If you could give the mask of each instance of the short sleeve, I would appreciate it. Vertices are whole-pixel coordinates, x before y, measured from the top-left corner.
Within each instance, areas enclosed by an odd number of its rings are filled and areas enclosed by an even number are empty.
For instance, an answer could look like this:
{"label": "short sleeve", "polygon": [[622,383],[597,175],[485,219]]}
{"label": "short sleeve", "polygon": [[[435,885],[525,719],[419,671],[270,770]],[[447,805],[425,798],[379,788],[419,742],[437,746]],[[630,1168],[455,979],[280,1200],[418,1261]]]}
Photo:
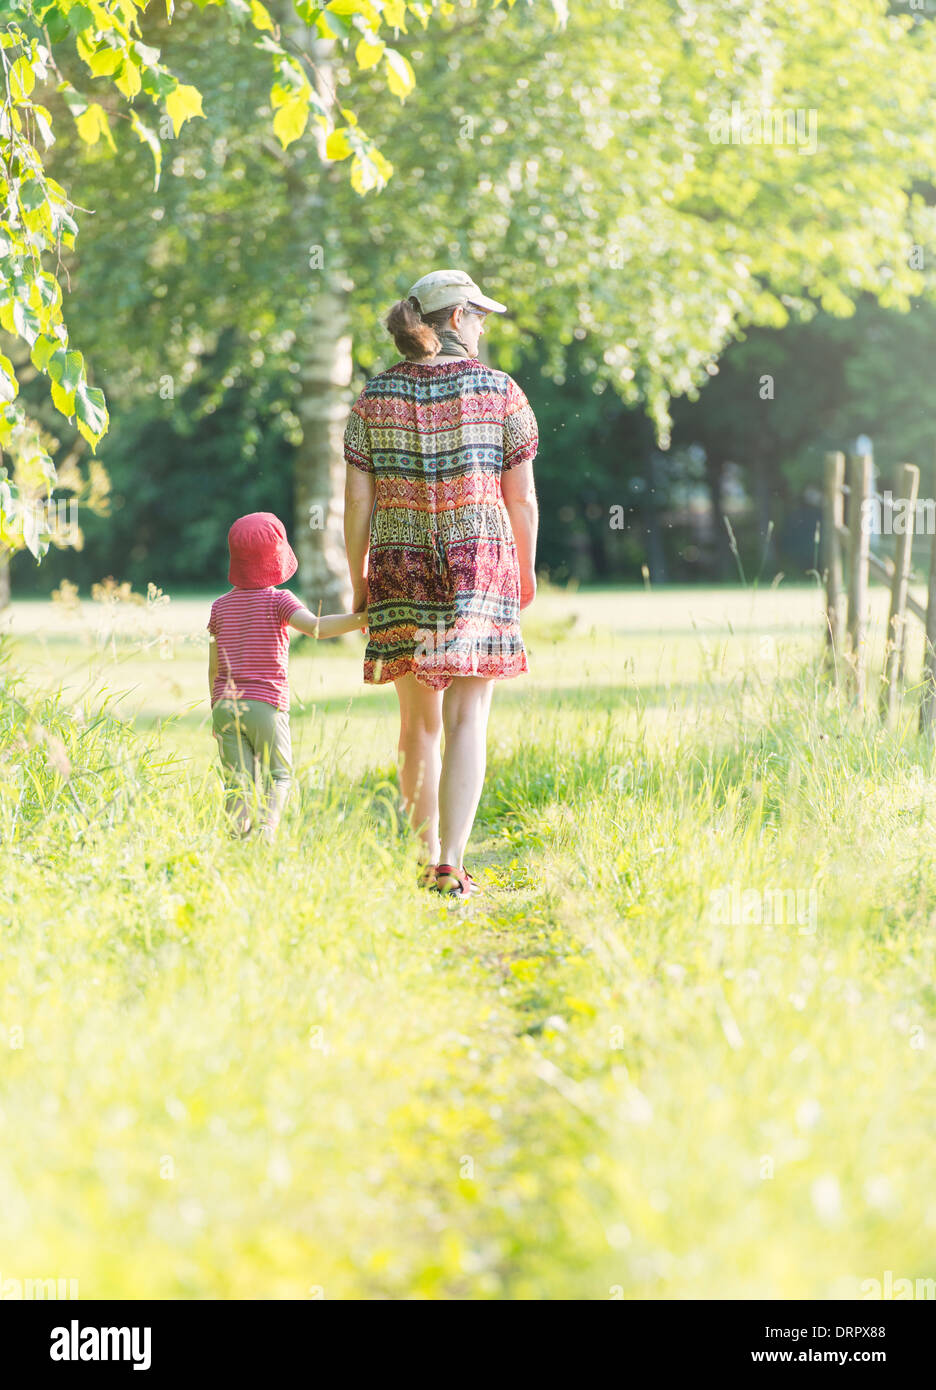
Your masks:
{"label": "short sleeve", "polygon": [[509,469],[530,461],[536,456],[538,445],[538,429],[535,417],[524,392],[511,378],[508,386],[504,426],[503,469]]}
{"label": "short sleeve", "polygon": [[363,410],[362,399],[360,396],[352,407],[344,433],[344,454],[346,463],[353,466],[366,473],[373,473],[374,469],[371,454],[369,431]]}
{"label": "short sleeve", "polygon": [[211,607],[209,618],[207,625],[207,630],[212,636],[216,636],[217,632],[217,621],[216,617],[215,604],[213,603]]}
{"label": "short sleeve", "polygon": [[277,604],[277,617],[284,628],[288,623],[290,618],[296,611],[303,608],[304,604],[289,590],[283,589],[278,591]]}

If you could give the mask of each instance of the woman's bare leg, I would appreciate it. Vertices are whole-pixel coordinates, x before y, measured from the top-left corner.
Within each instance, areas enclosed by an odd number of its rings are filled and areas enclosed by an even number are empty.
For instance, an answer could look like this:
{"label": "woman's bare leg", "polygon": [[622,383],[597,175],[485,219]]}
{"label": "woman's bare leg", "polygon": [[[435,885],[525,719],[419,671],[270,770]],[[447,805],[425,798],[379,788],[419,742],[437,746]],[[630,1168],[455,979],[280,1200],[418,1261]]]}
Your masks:
{"label": "woman's bare leg", "polygon": [[403,801],[412,826],[418,831],[425,845],[430,863],[438,863],[439,847],[439,781],[441,764],[442,694],[420,683],[413,674],[408,674],[394,681],[400,706],[399,777]]}
{"label": "woman's bare leg", "polygon": [[493,687],[493,680],[476,677],[457,677],[444,692],[442,704],[445,744],[439,791],[441,861],[459,870],[463,867],[465,850],[480,799],[485,774],[487,725]]}

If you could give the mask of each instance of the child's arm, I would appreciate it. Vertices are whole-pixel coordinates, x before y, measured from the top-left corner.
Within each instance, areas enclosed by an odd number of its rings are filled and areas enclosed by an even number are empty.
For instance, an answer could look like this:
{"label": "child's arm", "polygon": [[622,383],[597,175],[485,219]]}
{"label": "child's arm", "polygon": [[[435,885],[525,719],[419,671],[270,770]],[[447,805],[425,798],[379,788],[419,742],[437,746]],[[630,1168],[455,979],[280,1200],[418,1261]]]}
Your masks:
{"label": "child's arm", "polygon": [[209,695],[212,699],[214,686],[218,671],[218,652],[217,641],[213,634],[209,634],[209,667],[208,671],[209,689]]}
{"label": "child's arm", "polygon": [[303,607],[295,610],[288,618],[289,625],[304,633],[319,638],[328,638],[344,634],[366,626],[367,619],[366,612],[324,615],[319,617]]}

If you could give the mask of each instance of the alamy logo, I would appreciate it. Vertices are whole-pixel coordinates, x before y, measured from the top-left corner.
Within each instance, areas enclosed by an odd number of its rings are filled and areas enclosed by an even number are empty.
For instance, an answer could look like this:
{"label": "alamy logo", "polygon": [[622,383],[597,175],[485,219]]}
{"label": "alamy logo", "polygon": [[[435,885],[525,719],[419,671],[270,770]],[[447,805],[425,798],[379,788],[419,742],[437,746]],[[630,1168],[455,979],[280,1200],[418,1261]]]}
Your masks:
{"label": "alamy logo", "polygon": [[80,535],[78,524],[78,503],[72,499],[48,499],[30,500],[23,503],[21,508],[24,531],[55,537],[60,544],[75,545]]}
{"label": "alamy logo", "polygon": [[718,109],[712,111],[709,120],[709,140],[716,144],[758,144],[795,147],[800,154],[815,154],[818,148],[818,111],[814,108],[774,108],[746,106],[734,99],[728,112]]}
{"label": "alamy logo", "polygon": [[893,1271],[885,1270],[881,1281],[876,1278],[862,1280],[860,1296],[862,1300],[900,1301],[911,1300],[936,1300],[936,1280],[924,1278],[911,1279],[903,1277],[895,1278]]}
{"label": "alamy logo", "polygon": [[78,1287],[80,1282],[75,1278],[24,1279],[16,1278],[3,1278],[0,1273],[0,1301],[63,1300],[77,1300],[79,1296]]}
{"label": "alamy logo", "polygon": [[915,499],[895,498],[889,490],[885,490],[881,496],[873,495],[861,500],[861,524],[863,533],[873,535],[891,535],[922,534],[932,536],[936,530],[936,499],[929,497]]}
{"label": "alamy logo", "polygon": [[81,1327],[78,1320],[72,1320],[68,1327],[60,1326],[52,1329],[51,1336],[50,1359],[57,1361],[133,1361],[133,1370],[148,1370],[151,1365],[151,1327]]}
{"label": "alamy logo", "polygon": [[453,628],[449,629],[439,620],[434,631],[428,628],[420,628],[414,633],[415,644],[414,658],[421,668],[427,670],[444,668],[447,659],[458,657],[459,664],[474,672],[486,671],[488,661],[513,657],[516,653],[516,639],[509,633],[497,629],[488,634],[467,636]]}
{"label": "alamy logo", "polygon": [[760,925],[769,930],[777,926],[797,926],[801,935],[813,934],[816,928],[818,913],[818,889],[768,888],[764,889],[744,888],[736,882],[713,890],[709,896],[709,917],[714,924],[735,926]]}

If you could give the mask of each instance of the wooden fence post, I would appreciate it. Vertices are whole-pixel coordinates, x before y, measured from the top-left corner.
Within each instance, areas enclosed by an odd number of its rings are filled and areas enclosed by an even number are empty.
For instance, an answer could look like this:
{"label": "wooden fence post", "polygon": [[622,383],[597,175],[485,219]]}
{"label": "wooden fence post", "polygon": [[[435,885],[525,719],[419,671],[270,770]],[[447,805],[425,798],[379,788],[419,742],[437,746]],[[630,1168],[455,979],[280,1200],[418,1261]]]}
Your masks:
{"label": "wooden fence post", "polygon": [[870,525],[865,502],[870,496],[872,461],[870,454],[849,457],[849,494],[848,527],[850,534],[848,550],[848,625],[851,658],[853,663],[855,700],[859,707],[863,707],[865,698],[867,604],[870,540]]}
{"label": "wooden fence post", "polygon": [[934,530],[930,559],[927,602],[923,677],[920,712],[920,731],[932,741],[936,732],[936,530]]}
{"label": "wooden fence post", "polygon": [[890,724],[894,721],[899,707],[906,641],[906,618],[907,596],[915,522],[916,502],[919,483],[919,470],[915,465],[903,464],[901,471],[898,498],[907,502],[907,522],[904,531],[897,534],[897,539],[888,624],[885,663],[885,716]]}
{"label": "wooden fence post", "polygon": [[821,564],[825,582],[827,623],[826,632],[826,654],[832,665],[833,677],[837,676],[835,657],[841,646],[841,622],[840,603],[842,592],[842,552],[840,528],[844,526],[844,505],[843,488],[845,472],[845,458],[842,452],[830,452],[825,455],[825,463],[821,539]]}

